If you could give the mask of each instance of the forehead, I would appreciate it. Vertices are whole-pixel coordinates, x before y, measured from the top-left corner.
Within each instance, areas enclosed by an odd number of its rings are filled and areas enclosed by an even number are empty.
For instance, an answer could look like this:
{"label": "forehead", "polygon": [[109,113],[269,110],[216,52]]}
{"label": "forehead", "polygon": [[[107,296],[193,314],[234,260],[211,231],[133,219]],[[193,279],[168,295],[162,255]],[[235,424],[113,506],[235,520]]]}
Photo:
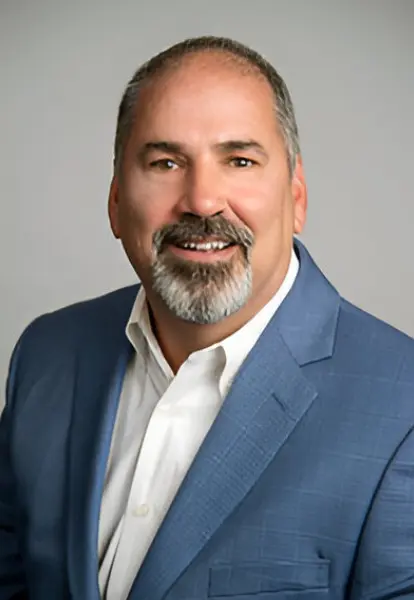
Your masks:
{"label": "forehead", "polygon": [[240,135],[276,134],[276,123],[273,91],[265,78],[255,67],[244,60],[219,53],[205,52],[198,55],[187,57],[155,77],[140,90],[135,110],[134,128],[136,135],[168,136],[177,136],[177,132],[186,137],[210,134],[213,138]]}

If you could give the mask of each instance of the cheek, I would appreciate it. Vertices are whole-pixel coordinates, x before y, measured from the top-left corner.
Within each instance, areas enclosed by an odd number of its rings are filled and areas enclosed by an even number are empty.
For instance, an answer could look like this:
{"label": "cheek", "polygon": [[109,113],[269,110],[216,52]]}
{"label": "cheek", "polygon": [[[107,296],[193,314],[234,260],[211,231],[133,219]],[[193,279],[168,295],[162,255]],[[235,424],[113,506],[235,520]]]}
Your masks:
{"label": "cheek", "polygon": [[[120,237],[126,253],[136,270],[142,267],[151,261],[152,257],[152,245],[153,227],[156,227],[155,218],[143,203],[130,200],[131,199],[123,198],[119,208]],[[143,275],[139,272],[139,276]]]}
{"label": "cheek", "polygon": [[120,207],[120,217],[122,230],[127,237],[136,239],[137,243],[147,244],[147,239],[151,241],[154,233],[157,229],[165,223],[166,214],[160,202],[155,202],[151,195],[140,193],[130,193],[126,192]]}
{"label": "cheek", "polygon": [[262,181],[244,185],[235,190],[232,196],[234,200],[231,205],[231,209],[240,221],[252,230],[256,238],[256,244],[270,231],[277,229],[283,220],[285,201],[282,193],[277,188],[277,183],[270,183],[267,181]]}
{"label": "cheek", "polygon": [[171,222],[174,202],[177,195],[177,184],[150,177],[135,172],[126,184],[124,190],[124,223],[129,229],[138,228],[143,235],[147,234],[152,236],[155,231],[165,224]]}

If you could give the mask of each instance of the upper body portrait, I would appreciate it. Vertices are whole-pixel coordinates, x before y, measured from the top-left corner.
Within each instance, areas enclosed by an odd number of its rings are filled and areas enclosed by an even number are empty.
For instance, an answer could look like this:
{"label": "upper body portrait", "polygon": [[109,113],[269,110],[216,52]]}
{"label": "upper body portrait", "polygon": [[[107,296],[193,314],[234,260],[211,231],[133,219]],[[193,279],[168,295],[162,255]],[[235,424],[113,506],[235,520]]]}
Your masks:
{"label": "upper body portrait", "polygon": [[186,40],[165,50],[140,67],[126,87],[119,109],[108,208],[110,227],[120,241],[140,283],[39,316],[23,331],[11,357],[5,407],[0,420],[0,600],[158,600],[387,599],[414,594],[414,340],[346,301],[322,273],[300,240],[308,209],[307,189],[294,110],[286,84],[273,66],[252,49],[227,38],[205,37]]}

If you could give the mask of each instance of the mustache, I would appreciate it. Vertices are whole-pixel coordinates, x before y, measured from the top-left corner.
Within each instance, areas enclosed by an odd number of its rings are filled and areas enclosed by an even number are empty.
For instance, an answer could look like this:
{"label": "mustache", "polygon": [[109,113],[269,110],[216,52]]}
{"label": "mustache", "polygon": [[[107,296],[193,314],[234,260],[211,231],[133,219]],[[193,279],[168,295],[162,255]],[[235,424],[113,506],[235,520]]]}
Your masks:
{"label": "mustache", "polygon": [[226,243],[235,244],[242,246],[247,250],[251,249],[254,243],[254,236],[251,230],[245,226],[237,226],[226,219],[221,215],[216,215],[209,217],[199,217],[192,215],[186,215],[177,223],[165,225],[154,234],[153,239],[153,245],[158,253],[167,245],[176,245],[191,241],[196,242],[202,242],[214,236]]}

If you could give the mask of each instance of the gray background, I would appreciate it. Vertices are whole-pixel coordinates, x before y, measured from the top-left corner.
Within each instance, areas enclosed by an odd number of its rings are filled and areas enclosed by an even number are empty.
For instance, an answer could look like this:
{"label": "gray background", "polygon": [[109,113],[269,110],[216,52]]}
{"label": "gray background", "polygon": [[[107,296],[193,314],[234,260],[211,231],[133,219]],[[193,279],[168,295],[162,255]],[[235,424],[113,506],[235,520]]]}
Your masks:
{"label": "gray background", "polygon": [[36,315],[135,281],[121,247],[110,236],[106,213],[107,191],[111,176],[112,145],[117,107],[124,84],[138,65],[160,49],[183,38],[203,34],[228,35],[253,46],[273,62],[287,80],[296,106],[309,189],[309,219],[304,239],[320,266],[345,297],[414,336],[414,322],[411,230],[414,217],[413,177],[414,99],[414,0],[290,0],[141,2],[137,0],[0,0],[0,87],[1,293],[0,382],[3,387],[11,349],[22,330]]}

